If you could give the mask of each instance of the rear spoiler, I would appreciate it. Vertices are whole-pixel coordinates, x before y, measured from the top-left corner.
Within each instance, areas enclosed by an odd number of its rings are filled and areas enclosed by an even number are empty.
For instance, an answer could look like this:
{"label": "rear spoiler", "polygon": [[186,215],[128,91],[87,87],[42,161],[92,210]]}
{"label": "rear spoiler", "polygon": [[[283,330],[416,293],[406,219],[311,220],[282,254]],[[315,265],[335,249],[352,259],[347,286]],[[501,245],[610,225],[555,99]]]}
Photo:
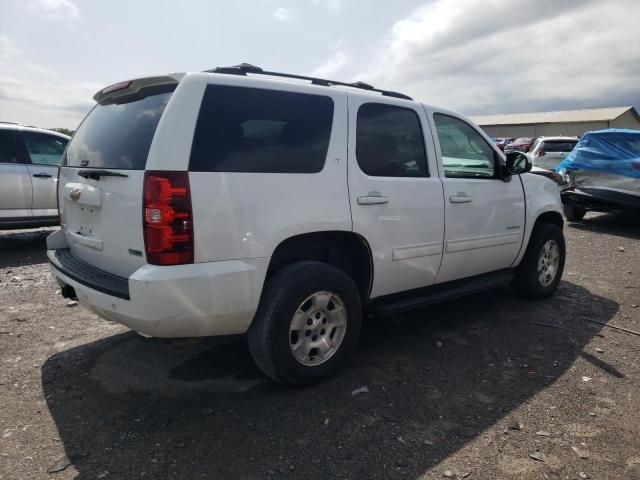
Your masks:
{"label": "rear spoiler", "polygon": [[151,95],[168,92],[174,90],[185,74],[183,73],[177,73],[164,76],[148,77],[121,82],[109,86],[97,92],[92,98],[100,105],[119,104],[127,103],[141,99]]}

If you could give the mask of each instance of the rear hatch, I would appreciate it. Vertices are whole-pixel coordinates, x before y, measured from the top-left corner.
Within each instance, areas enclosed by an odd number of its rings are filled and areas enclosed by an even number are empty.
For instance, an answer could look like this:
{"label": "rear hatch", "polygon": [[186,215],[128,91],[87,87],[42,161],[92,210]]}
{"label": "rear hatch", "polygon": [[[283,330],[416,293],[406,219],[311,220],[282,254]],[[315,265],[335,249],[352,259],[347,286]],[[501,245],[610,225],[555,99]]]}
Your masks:
{"label": "rear hatch", "polygon": [[144,173],[151,144],[160,119],[180,79],[168,76],[139,79],[114,85],[97,93],[93,98],[98,102],[83,121],[70,142],[61,165],[58,196],[62,227],[73,256],[106,272],[126,277],[146,263],[142,218]]}
{"label": "rear hatch", "polygon": [[544,141],[540,146],[537,153],[534,157],[533,164],[538,167],[548,170],[555,170],[556,168],[573,149],[577,143],[577,140],[573,141],[552,140],[550,141]]}

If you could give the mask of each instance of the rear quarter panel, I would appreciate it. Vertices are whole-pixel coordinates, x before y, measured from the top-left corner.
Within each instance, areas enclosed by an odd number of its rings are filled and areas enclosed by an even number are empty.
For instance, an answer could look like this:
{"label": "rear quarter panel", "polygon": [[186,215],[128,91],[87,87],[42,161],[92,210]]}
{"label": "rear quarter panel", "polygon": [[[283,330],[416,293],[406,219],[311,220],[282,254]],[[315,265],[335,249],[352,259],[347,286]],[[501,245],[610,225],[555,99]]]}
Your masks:
{"label": "rear quarter panel", "polygon": [[187,170],[196,122],[205,88],[210,83],[306,93],[325,94],[333,99],[334,111],[331,138],[324,167],[319,173],[305,174],[227,172],[190,172],[189,177],[191,191],[195,233],[194,242],[196,262],[202,262],[269,257],[281,241],[302,233],[333,230],[352,231],[347,181],[347,94],[337,89],[315,87],[248,77],[225,75],[193,74],[186,77],[177,89],[160,122],[151,150],[147,168],[159,170]]}

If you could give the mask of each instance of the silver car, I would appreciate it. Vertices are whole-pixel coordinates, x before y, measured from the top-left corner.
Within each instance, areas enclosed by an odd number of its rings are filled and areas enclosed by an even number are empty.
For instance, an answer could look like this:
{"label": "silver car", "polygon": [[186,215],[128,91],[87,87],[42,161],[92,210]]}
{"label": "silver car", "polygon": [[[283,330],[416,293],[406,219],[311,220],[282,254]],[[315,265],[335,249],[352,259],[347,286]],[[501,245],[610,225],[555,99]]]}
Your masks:
{"label": "silver car", "polygon": [[56,198],[56,189],[58,168],[65,148],[69,140],[68,136],[48,130],[0,121],[0,229],[28,228],[55,225],[59,222]]}

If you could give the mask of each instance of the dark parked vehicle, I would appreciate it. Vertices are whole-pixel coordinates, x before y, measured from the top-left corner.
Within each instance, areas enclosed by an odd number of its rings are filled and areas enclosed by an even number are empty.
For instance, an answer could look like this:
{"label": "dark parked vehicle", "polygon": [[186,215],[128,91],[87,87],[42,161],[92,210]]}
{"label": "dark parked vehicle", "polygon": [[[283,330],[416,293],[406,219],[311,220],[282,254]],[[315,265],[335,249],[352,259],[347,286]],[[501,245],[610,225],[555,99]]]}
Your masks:
{"label": "dark parked vehicle", "polygon": [[515,138],[505,137],[495,137],[493,139],[497,147],[502,151],[504,151],[506,146],[513,142]]}
{"label": "dark parked vehicle", "polygon": [[537,137],[521,137],[516,139],[511,143],[505,146],[504,152],[507,153],[514,151],[518,151],[526,153],[529,152],[533,144]]}

